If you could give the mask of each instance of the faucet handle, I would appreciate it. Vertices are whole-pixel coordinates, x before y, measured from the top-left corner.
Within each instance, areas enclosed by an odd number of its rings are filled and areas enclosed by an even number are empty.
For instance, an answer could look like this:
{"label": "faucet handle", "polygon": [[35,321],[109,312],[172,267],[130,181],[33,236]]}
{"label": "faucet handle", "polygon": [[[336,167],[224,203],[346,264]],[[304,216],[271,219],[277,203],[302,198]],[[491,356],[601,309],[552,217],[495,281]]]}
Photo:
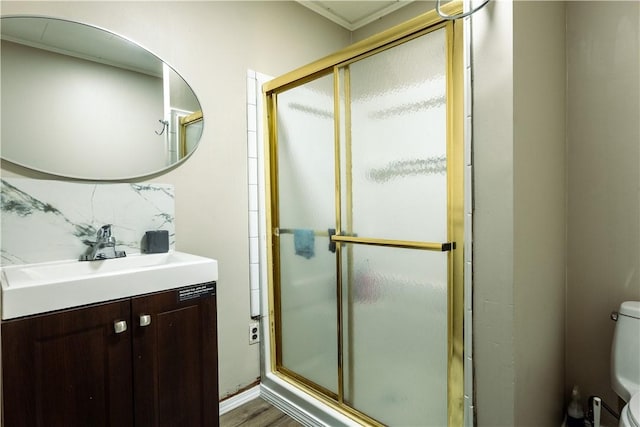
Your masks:
{"label": "faucet handle", "polygon": [[110,238],[112,234],[111,231],[111,224],[106,224],[108,225],[104,225],[99,229],[97,234],[99,239],[106,239]]}

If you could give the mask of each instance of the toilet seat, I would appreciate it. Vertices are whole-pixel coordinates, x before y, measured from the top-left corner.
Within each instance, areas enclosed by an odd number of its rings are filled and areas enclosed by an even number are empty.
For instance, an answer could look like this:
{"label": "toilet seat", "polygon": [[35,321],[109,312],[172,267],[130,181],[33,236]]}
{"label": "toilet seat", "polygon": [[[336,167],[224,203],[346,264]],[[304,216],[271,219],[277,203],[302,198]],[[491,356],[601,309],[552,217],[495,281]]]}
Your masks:
{"label": "toilet seat", "polygon": [[620,422],[619,427],[640,427],[640,392],[636,392],[631,398],[627,405],[623,409],[620,418]]}

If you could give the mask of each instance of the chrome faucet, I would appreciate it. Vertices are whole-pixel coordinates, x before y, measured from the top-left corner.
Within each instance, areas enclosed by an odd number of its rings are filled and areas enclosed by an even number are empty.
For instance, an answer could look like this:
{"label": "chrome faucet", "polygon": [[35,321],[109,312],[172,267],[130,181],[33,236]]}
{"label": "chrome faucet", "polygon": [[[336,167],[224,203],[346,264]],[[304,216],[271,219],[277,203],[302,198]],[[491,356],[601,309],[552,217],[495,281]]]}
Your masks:
{"label": "chrome faucet", "polygon": [[109,259],[117,258],[126,256],[125,251],[116,251],[115,246],[116,243],[115,238],[112,234],[111,229],[111,225],[104,225],[97,231],[97,241],[92,244],[90,252],[84,255],[79,259],[82,261],[89,261]]}

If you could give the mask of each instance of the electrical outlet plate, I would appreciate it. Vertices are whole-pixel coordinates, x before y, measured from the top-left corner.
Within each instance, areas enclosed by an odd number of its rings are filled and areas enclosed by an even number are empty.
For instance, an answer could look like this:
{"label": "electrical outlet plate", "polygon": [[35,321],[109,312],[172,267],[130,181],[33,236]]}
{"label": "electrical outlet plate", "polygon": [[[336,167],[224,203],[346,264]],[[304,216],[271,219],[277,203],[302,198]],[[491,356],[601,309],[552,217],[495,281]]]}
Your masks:
{"label": "electrical outlet plate", "polygon": [[249,344],[255,344],[259,342],[260,340],[260,329],[259,322],[253,322],[249,323]]}

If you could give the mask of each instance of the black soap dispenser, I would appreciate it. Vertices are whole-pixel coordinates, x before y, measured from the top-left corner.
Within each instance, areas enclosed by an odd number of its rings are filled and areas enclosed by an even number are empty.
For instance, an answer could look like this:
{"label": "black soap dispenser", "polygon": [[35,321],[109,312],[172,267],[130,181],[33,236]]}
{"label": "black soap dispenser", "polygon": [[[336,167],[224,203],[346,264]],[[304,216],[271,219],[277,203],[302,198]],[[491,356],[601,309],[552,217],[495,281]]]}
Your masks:
{"label": "black soap dispenser", "polygon": [[152,231],[147,231],[143,237],[142,244],[143,253],[164,253],[168,252],[169,248],[169,237],[168,230],[156,230]]}

